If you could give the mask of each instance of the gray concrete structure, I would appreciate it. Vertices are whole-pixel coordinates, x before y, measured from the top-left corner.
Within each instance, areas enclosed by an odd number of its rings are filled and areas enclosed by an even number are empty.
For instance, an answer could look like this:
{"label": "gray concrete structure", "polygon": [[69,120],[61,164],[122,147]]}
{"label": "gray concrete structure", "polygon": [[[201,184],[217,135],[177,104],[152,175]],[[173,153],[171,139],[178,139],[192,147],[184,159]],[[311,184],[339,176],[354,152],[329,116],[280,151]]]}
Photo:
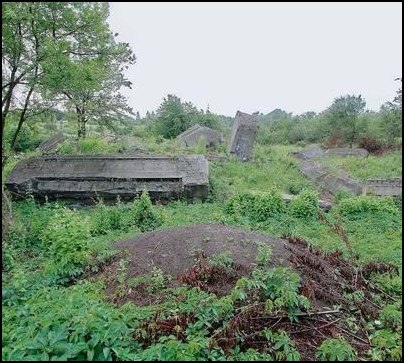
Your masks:
{"label": "gray concrete structure", "polygon": [[177,140],[180,145],[186,147],[196,147],[200,139],[202,139],[206,147],[211,148],[216,148],[219,144],[223,142],[223,135],[220,131],[207,127],[197,124],[177,136]]}
{"label": "gray concrete structure", "polygon": [[363,188],[363,194],[367,194],[383,196],[391,196],[402,195],[402,178],[394,178],[392,179],[369,179],[365,181]]}
{"label": "gray concrete structure", "polygon": [[228,154],[235,154],[240,161],[247,161],[251,159],[255,140],[258,127],[257,113],[250,115],[241,111],[237,111],[234,122],[232,128],[229,142],[228,147]]}
{"label": "gray concrete structure", "polygon": [[367,157],[369,154],[367,150],[360,148],[332,148],[324,151],[324,156],[329,156],[354,157]]}
{"label": "gray concrete structure", "polygon": [[105,200],[115,200],[118,196],[123,200],[129,200],[139,195],[143,190],[147,190],[152,200],[166,200],[184,197],[189,200],[202,200],[208,196],[208,161],[201,155],[185,155],[187,156],[169,157],[162,156],[150,157],[112,156],[70,156],[31,158],[18,163],[7,178],[5,185],[14,198],[24,198],[29,192],[39,199],[43,198],[73,200],[86,204],[101,198]]}
{"label": "gray concrete structure", "polygon": [[64,141],[66,138],[64,134],[62,133],[57,133],[50,138],[42,142],[38,147],[39,150],[44,154],[53,154],[57,152],[57,149],[60,143]]}
{"label": "gray concrete structure", "polygon": [[302,173],[316,184],[321,187],[330,192],[334,194],[341,189],[347,189],[353,193],[354,195],[358,195],[362,194],[362,183],[352,178],[341,170],[337,175],[335,174],[327,168],[314,162],[313,160],[302,160],[299,164],[299,168]]}

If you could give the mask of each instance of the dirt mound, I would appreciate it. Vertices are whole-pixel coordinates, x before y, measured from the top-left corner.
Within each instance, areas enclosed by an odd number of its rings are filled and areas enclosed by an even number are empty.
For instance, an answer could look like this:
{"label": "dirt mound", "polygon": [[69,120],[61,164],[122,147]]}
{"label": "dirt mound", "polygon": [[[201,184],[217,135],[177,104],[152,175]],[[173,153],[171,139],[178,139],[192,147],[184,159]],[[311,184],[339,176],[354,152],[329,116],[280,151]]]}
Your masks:
{"label": "dirt mound", "polygon": [[[360,266],[354,262],[343,259],[340,250],[327,254],[312,247],[304,240],[294,237],[275,238],[261,233],[253,232],[237,227],[214,224],[204,224],[176,228],[147,233],[133,239],[118,242],[114,245],[121,252],[114,261],[99,272],[96,278],[104,277],[107,287],[107,293],[115,304],[121,304],[130,301],[142,306],[162,303],[167,298],[158,287],[153,290],[139,280],[139,276],[156,274],[155,267],[174,277],[166,287],[173,287],[185,284],[221,296],[227,295],[234,287],[238,279],[244,276],[250,276],[257,264],[257,257],[260,253],[260,246],[269,245],[273,253],[268,267],[287,266],[298,272],[301,279],[299,294],[306,296],[310,302],[310,310],[298,312],[299,322],[292,322],[286,314],[269,314],[265,307],[266,300],[243,301],[236,303],[234,313],[231,319],[211,332],[215,342],[227,352],[238,344],[242,349],[255,348],[261,351],[268,343],[260,333],[267,327],[274,331],[284,330],[294,342],[303,360],[315,360],[315,351],[324,339],[343,336],[355,349],[360,357],[364,357],[371,346],[365,326],[366,322],[375,319],[379,315],[381,307],[374,293],[385,294],[367,281],[372,272],[390,273],[397,274],[397,268],[393,265],[373,263]],[[188,324],[197,318],[189,313],[161,320],[157,315],[153,321],[146,321],[144,327],[157,327],[153,334],[159,335],[172,334],[178,323],[185,330]],[[126,282],[131,278],[138,279],[133,288],[126,288],[124,294],[119,295],[120,281],[120,271],[122,259],[126,260],[125,275]],[[231,259],[223,259],[221,264],[214,264],[211,256],[217,256],[226,251]],[[346,322],[353,317],[359,324],[353,332]]]}
{"label": "dirt mound", "polygon": [[272,249],[272,266],[287,265],[290,253],[285,246],[285,240],[260,233],[250,231],[237,227],[214,224],[202,224],[189,226],[173,228],[146,233],[133,239],[116,242],[115,248],[126,251],[135,258],[136,262],[128,266],[128,274],[133,275],[149,273],[155,267],[160,268],[165,272],[175,277],[193,265],[198,254],[201,250],[207,257],[228,251],[230,257],[239,264],[249,270],[256,266],[255,261],[257,253],[257,244],[262,243],[270,245]]}

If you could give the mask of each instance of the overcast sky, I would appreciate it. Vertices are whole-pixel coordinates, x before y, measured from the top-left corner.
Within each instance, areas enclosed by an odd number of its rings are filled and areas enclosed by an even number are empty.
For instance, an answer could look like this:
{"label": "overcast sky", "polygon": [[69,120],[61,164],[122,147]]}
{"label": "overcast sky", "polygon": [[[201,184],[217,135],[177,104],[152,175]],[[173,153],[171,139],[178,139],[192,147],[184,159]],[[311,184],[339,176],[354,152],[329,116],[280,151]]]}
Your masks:
{"label": "overcast sky", "polygon": [[134,83],[134,87],[125,93],[133,109],[144,115],[147,110],[155,110],[167,94],[173,94],[204,109],[208,106],[212,112],[232,116],[239,110],[250,113],[257,111],[267,113],[278,107],[297,114],[307,111],[321,111],[330,105],[335,97],[348,94],[362,94],[369,109],[378,110],[381,104],[393,99],[400,84],[393,79],[402,76],[402,3],[137,3],[118,3],[110,3],[110,22],[112,31],[120,33],[118,40],[130,43],[137,58],[136,64],[130,68],[127,76]]}

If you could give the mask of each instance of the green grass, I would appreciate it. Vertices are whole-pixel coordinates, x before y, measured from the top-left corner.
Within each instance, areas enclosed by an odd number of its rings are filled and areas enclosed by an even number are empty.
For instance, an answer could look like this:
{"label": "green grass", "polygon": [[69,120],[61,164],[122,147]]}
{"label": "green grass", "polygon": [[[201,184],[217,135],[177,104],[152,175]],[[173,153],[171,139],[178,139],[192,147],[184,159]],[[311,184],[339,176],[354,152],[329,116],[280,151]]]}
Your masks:
{"label": "green grass", "polygon": [[298,169],[296,160],[288,154],[299,149],[294,146],[276,145],[270,147],[266,146],[256,145],[254,152],[254,157],[252,162],[240,163],[236,158],[232,158],[228,161],[222,162],[213,162],[210,167],[211,177],[212,181],[225,192],[243,192],[250,191],[265,192],[269,188],[274,187],[286,193],[290,193],[295,194],[304,188],[314,188],[312,182],[306,179]]}
{"label": "green grass", "polygon": [[[84,250],[89,268],[96,271],[99,264],[112,256],[111,244],[120,239],[133,237],[142,233],[134,221],[135,203],[121,204],[109,207],[83,208],[73,212],[74,219],[62,220],[71,213],[61,213],[61,206],[54,203],[39,206],[31,201],[13,202],[14,230],[4,249],[7,271],[3,275],[3,360],[46,359],[68,358],[89,360],[94,359],[149,360],[163,357],[172,360],[196,357],[206,360],[223,358],[222,352],[209,349],[204,325],[190,325],[187,340],[181,341],[167,337],[168,340],[156,341],[144,348],[132,337],[146,334],[145,327],[152,318],[196,311],[203,323],[216,324],[229,318],[232,307],[228,297],[218,298],[198,290],[184,287],[160,290],[167,299],[158,304],[141,308],[128,304],[119,308],[105,302],[102,284],[94,284],[87,281],[70,281],[53,279],[49,272],[57,262],[54,257],[60,247],[71,249],[75,244],[68,238],[82,236],[82,223],[88,223],[91,235]],[[181,201],[150,207],[163,222],[157,229],[203,223],[220,223],[242,227],[276,236],[289,235],[303,238],[313,245],[327,251],[341,250],[348,256],[348,247],[330,226],[315,215],[294,212],[290,206],[274,210],[266,205],[271,199],[264,198],[273,187],[283,192],[297,194],[305,188],[315,188],[298,170],[296,160],[288,154],[299,148],[292,146],[265,146],[257,145],[254,152],[254,160],[243,164],[233,159],[210,162],[210,181],[212,190],[207,202],[191,204]],[[400,212],[389,198],[345,196],[326,216],[328,221],[342,224],[350,243],[362,262],[381,261],[402,266],[402,222]],[[382,168],[383,162],[401,168],[401,155],[390,153],[380,158],[354,159],[347,158],[339,160],[354,169],[353,163],[363,163],[369,176]],[[252,212],[247,205],[242,214],[229,212],[227,204],[231,196],[253,192],[262,208]],[[155,151],[176,154],[184,151],[177,148],[173,140],[160,143],[153,136],[144,141]],[[387,292],[395,296],[401,292],[401,278],[376,277]],[[264,357],[253,351],[239,352],[239,356],[251,360]],[[106,145],[90,142],[87,151],[91,152]],[[17,161],[16,157],[3,171],[3,179]],[[263,218],[256,218],[259,212],[273,211]],[[387,167],[384,176],[395,168]],[[46,233],[52,226],[54,234]],[[76,249],[85,244],[76,244]]]}
{"label": "green grass", "polygon": [[371,155],[365,158],[345,157],[329,157],[318,160],[320,163],[331,168],[334,171],[341,169],[345,170],[349,175],[363,181],[370,178],[388,178],[401,177],[402,173],[402,153],[397,151],[398,152],[390,152],[380,156],[375,156]]}

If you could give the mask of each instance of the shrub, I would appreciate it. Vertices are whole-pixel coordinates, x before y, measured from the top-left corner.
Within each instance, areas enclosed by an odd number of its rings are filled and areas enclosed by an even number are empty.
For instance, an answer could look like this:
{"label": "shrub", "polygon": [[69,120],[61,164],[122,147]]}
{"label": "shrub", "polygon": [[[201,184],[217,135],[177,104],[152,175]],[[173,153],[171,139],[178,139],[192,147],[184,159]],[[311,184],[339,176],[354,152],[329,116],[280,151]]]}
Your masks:
{"label": "shrub", "polygon": [[80,215],[75,211],[64,208],[55,212],[51,217],[47,226],[43,231],[42,236],[42,243],[53,259],[53,263],[48,266],[49,272],[56,274],[59,277],[72,277],[81,274],[85,265],[89,259],[89,255],[88,246],[90,238],[90,225],[89,220]]}
{"label": "shrub", "polygon": [[321,360],[330,361],[356,361],[356,354],[353,348],[345,340],[341,338],[335,339],[328,339],[324,340],[322,344],[317,348],[316,357]]}
{"label": "shrub", "polygon": [[355,196],[357,197],[348,198],[341,201],[335,208],[335,212],[343,216],[350,217],[364,213],[384,212],[390,214],[397,215],[399,212],[392,198],[386,197],[386,198],[371,196]]}
{"label": "shrub", "polygon": [[151,231],[162,225],[163,221],[161,217],[154,209],[151,201],[147,191],[143,191],[139,199],[135,201],[133,209],[133,213],[135,224],[142,232]]}
{"label": "shrub", "polygon": [[229,214],[241,215],[246,217],[253,222],[263,222],[268,218],[285,210],[285,203],[280,192],[272,188],[270,191],[264,194],[260,195],[248,193],[240,193],[232,197],[225,207],[225,212]]}
{"label": "shrub", "polygon": [[314,218],[318,215],[320,208],[319,210],[318,194],[314,191],[309,190],[305,189],[295,197],[295,198],[291,200],[289,207],[291,212],[295,217],[302,218]]}
{"label": "shrub", "polygon": [[387,151],[388,149],[388,145],[382,141],[375,138],[371,136],[364,136],[360,139],[359,143],[359,147],[365,149],[370,153],[373,154],[380,155]]}
{"label": "shrub", "polygon": [[338,203],[344,199],[351,198],[354,196],[352,192],[349,189],[345,188],[339,188],[335,193],[334,195],[337,202]]}
{"label": "shrub", "polygon": [[130,205],[126,205],[122,203],[118,200],[117,204],[113,206],[106,206],[101,200],[94,209],[91,220],[91,233],[94,235],[101,235],[106,234],[111,231],[120,230],[127,231],[135,222],[132,217],[130,211]]}

